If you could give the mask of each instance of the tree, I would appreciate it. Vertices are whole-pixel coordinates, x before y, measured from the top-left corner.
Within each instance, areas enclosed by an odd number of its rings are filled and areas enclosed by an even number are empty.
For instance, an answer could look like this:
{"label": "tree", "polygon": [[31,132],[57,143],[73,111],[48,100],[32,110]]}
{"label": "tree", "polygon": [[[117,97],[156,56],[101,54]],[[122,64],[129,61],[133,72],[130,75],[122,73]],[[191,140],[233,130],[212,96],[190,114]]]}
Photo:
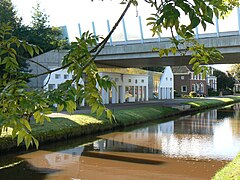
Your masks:
{"label": "tree", "polygon": [[21,18],[18,18],[17,16],[17,12],[15,11],[12,3],[11,0],[1,0],[0,3],[0,24],[5,23],[9,23],[15,30],[18,27],[21,22]]}
{"label": "tree", "polygon": [[232,65],[230,71],[229,72],[235,79],[239,81],[240,79],[240,64],[234,64],[236,65]]}
{"label": "tree", "polygon": [[[31,127],[28,121],[32,115],[37,123],[42,123],[46,120],[50,120],[46,115],[51,112],[51,105],[56,104],[59,112],[65,107],[71,114],[76,108],[76,101],[81,102],[83,98],[91,107],[92,112],[97,114],[98,118],[105,112],[107,117],[113,121],[114,117],[111,111],[102,104],[102,99],[98,92],[96,84],[108,91],[114,84],[108,77],[100,77],[97,70],[94,60],[101,51],[131,5],[137,6],[138,0],[122,0],[122,4],[128,4],[108,35],[98,45],[97,43],[100,37],[88,32],[83,33],[82,38],[76,38],[76,42],[71,43],[69,52],[65,56],[61,67],[51,70],[45,67],[48,71],[37,75],[30,74],[20,71],[20,66],[16,59],[18,55],[16,49],[21,47],[32,56],[40,53],[39,47],[28,44],[26,41],[21,41],[11,33],[12,29],[9,25],[1,24],[0,29],[0,64],[3,72],[0,78],[0,128],[12,127],[12,136],[17,138],[17,143],[19,144],[24,141],[27,147],[34,142],[37,147],[39,142],[31,135]],[[213,60],[219,59],[222,57],[219,51],[213,48],[206,48],[193,39],[193,29],[200,24],[205,28],[208,23],[212,23],[213,15],[222,16],[227,13],[235,6],[239,3],[233,0],[229,1],[195,0],[168,0],[159,2],[151,0],[144,0],[156,9],[156,13],[153,13],[152,17],[148,18],[149,24],[152,28],[153,33],[161,34],[162,28],[170,29],[173,35],[175,30],[181,37],[180,41],[173,36],[171,39],[174,46],[166,49],[156,49],[161,57],[170,53],[174,54],[178,51],[183,55],[190,52],[192,56],[190,62],[197,73],[207,70],[200,64],[205,64]],[[66,68],[74,75],[74,79],[66,81],[55,90],[46,92],[39,90],[30,90],[25,81],[29,78],[34,78],[45,74],[49,74],[55,71]],[[180,21],[181,12],[188,16],[190,20],[190,24],[183,24]],[[39,27],[46,22],[45,15],[42,19],[40,12]],[[82,85],[78,82],[83,78],[85,73],[86,84]],[[71,87],[74,83],[76,87]]]}
{"label": "tree", "polygon": [[49,17],[48,15],[41,11],[41,8],[39,3],[37,3],[36,7],[33,7],[33,12],[31,25],[21,29],[19,32],[19,38],[25,39],[28,42],[35,45],[39,46],[42,50],[42,52],[47,52],[51,50],[56,49],[60,47],[67,47],[67,39],[61,39],[62,35],[62,33],[60,29],[56,27],[50,27],[48,19]]}
{"label": "tree", "polygon": [[228,90],[230,89],[231,89],[231,91],[234,86],[235,80],[229,73],[225,73],[221,71],[215,69],[213,73],[213,75],[217,77],[217,87],[218,91]]}

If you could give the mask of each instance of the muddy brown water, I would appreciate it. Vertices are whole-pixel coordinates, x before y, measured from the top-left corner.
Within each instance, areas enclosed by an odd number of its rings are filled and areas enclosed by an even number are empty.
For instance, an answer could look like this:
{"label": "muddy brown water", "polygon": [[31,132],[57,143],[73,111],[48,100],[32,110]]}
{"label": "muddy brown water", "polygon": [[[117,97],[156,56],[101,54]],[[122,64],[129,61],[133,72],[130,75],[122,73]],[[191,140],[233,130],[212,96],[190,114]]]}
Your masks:
{"label": "muddy brown water", "polygon": [[42,146],[40,150],[32,152],[25,152],[0,156],[0,180],[31,179],[36,180],[51,179],[56,180],[101,179],[109,180],[142,179],[194,179],[210,179],[218,170],[235,157],[240,150],[240,103],[235,105],[220,109],[213,110],[183,117],[163,123],[153,122],[136,127],[133,127],[99,135],[96,137],[92,136],[54,144],[47,146]]}

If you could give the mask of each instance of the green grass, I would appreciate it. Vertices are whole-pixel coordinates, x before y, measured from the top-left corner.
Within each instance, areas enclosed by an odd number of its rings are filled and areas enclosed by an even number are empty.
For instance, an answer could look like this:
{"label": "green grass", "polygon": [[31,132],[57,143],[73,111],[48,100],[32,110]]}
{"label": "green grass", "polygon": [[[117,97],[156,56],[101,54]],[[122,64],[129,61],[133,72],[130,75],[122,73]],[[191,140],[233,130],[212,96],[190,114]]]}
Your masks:
{"label": "green grass", "polygon": [[240,102],[240,96],[230,96],[232,97],[222,98],[224,97],[220,98],[222,97],[216,98],[216,97],[209,99],[203,99],[195,101],[189,102],[184,103],[190,105],[191,105],[192,108],[195,109],[207,108],[212,107],[221,106],[234,103],[235,102]]}
{"label": "green grass", "polygon": [[[60,117],[51,118],[51,122],[46,122],[41,125],[33,122],[31,123],[33,134],[40,142],[40,144],[48,142],[55,141],[63,139],[68,139],[74,137],[83,135],[96,133],[102,131],[109,130],[113,129],[117,127],[122,127],[141,123],[146,122],[153,120],[159,119],[163,119],[164,117],[173,116],[180,113],[180,111],[176,109],[169,107],[153,106],[151,107],[146,105],[146,107],[126,109],[116,110],[113,111],[117,121],[116,125],[111,123],[103,116],[99,119],[98,119],[91,115],[64,115]],[[240,96],[236,97],[218,98],[194,100],[185,104],[191,104],[192,110],[199,109],[206,109],[210,107],[223,106],[231,103],[240,101]],[[4,151],[9,150],[16,147],[16,139],[12,139],[10,135],[10,130],[5,135],[0,137],[0,151]]]}
{"label": "green grass", "polygon": [[211,179],[216,180],[240,180],[240,154],[238,154],[233,161],[227,164],[224,168],[217,172],[215,176]]}
{"label": "green grass", "polygon": [[[69,139],[69,138],[98,132],[113,129],[117,127],[121,127],[140,123],[158,119],[172,115],[178,113],[179,111],[173,108],[165,107],[159,107],[156,106],[152,107],[148,107],[132,109],[115,110],[114,112],[117,122],[118,123],[113,124],[108,121],[104,115],[99,119],[93,116],[89,115],[82,115],[78,114],[74,115],[64,115],[60,117],[51,118],[51,122],[45,122],[43,125],[34,123],[36,122],[31,122],[32,132],[35,137],[42,143],[64,139]],[[0,151],[9,150],[12,148],[16,147],[16,139],[12,139],[9,132],[0,138]]]}

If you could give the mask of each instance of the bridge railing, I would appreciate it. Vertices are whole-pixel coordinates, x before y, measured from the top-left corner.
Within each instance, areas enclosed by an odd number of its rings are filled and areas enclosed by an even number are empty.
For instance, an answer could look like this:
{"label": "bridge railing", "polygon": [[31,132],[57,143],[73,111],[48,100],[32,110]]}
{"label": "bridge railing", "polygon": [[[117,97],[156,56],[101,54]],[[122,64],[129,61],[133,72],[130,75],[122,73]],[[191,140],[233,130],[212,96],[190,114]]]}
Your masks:
{"label": "bridge railing", "polygon": [[[121,37],[122,35],[122,40],[113,40],[113,36],[112,38],[111,36],[107,44],[108,46],[112,46],[128,44],[150,43],[157,42],[164,42],[169,41],[169,37],[161,37],[145,38],[143,28],[141,16],[138,16],[138,23],[139,27],[133,27],[135,28],[133,29],[138,28],[138,35],[139,39],[134,38],[136,39],[133,40],[129,38],[129,35],[125,24],[125,20],[123,17],[122,22],[122,31]],[[240,8],[238,8],[233,12],[235,13],[236,11],[237,21],[235,25],[237,24],[237,30],[235,29],[231,31],[220,31],[219,24],[219,19],[215,17],[215,23],[213,32],[209,33],[199,33],[199,29],[197,26],[195,29],[195,37],[196,39],[209,38],[215,37],[232,36],[239,36],[240,34]],[[106,22],[106,27],[101,26],[101,28],[107,28],[107,31],[110,32],[111,28],[109,19]],[[97,34],[97,29],[94,22],[92,22],[92,31],[96,36]],[[79,22],[78,26],[78,30],[81,38],[82,32],[82,28]],[[231,26],[234,24],[226,22],[226,26]],[[179,38],[177,34],[175,38]],[[121,27],[117,27],[120,28],[121,28]]]}

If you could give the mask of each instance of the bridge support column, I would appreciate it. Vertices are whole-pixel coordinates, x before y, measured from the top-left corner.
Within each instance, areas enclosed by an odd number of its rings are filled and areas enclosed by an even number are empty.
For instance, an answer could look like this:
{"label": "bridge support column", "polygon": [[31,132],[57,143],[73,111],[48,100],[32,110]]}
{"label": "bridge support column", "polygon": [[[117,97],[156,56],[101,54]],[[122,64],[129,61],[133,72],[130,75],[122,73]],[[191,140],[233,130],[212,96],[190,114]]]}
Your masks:
{"label": "bridge support column", "polygon": [[82,34],[80,23],[78,23],[78,26],[80,38],[81,38]]}
{"label": "bridge support column", "polygon": [[199,39],[198,27],[196,27],[195,30],[195,38],[198,39]]}
{"label": "bridge support column", "polygon": [[[107,21],[108,33],[110,33],[110,23],[108,19]],[[110,44],[111,46],[112,44],[112,37],[109,38]]]}
{"label": "bridge support column", "polygon": [[95,25],[93,21],[92,24],[93,33],[96,37],[96,34]]}
{"label": "bridge support column", "polygon": [[123,17],[122,21],[124,34],[125,43],[127,44],[128,39],[127,38],[127,33],[124,19]]}
{"label": "bridge support column", "polygon": [[239,36],[240,34],[240,6],[237,10],[238,22],[238,26]]}
{"label": "bridge support column", "polygon": [[141,39],[141,43],[144,43],[144,39],[142,26],[141,17],[139,15],[139,23],[140,31]]}
{"label": "bridge support column", "polygon": [[218,38],[220,36],[219,31],[219,26],[218,19],[215,15],[215,21],[216,25],[215,23],[216,29],[216,33]]}

